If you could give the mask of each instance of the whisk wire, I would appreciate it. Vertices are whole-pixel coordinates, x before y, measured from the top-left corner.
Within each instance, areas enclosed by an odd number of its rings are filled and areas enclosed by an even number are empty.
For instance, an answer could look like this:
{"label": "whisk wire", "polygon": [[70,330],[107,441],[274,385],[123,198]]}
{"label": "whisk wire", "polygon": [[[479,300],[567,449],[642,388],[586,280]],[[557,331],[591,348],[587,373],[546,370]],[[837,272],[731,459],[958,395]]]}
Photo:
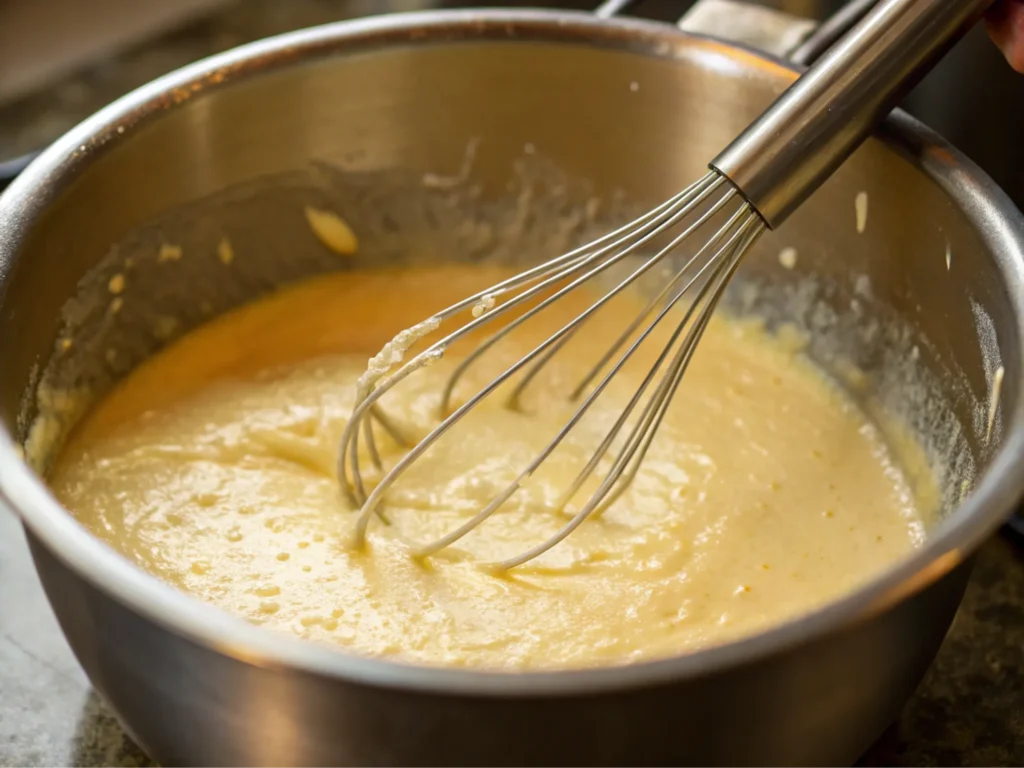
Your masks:
{"label": "whisk wire", "polygon": [[[578,512],[556,533],[530,550],[492,565],[497,570],[512,569],[538,557],[554,547],[570,535],[599,508],[607,508],[631,483],[636,473],[635,468],[622,480],[623,470],[633,456],[638,455],[634,466],[638,468],[655,435],[699,340],[723,291],[728,278],[717,280],[710,301],[691,327],[667,374],[663,378],[627,440],[626,446],[620,454],[598,488]],[[729,260],[718,265],[711,278],[722,274],[731,275],[745,252],[761,233],[762,229],[755,224],[753,233],[749,234]],[[612,429],[610,444],[628,417],[628,413]],[[677,333],[685,326],[695,303],[677,326]],[[630,413],[643,394],[638,388],[638,395],[631,403]],[[713,282],[709,281],[699,290],[703,294]],[[662,361],[672,345],[671,340],[663,352]],[[614,498],[607,498],[619,482]],[[645,390],[653,375],[640,386]],[[585,477],[576,488],[581,487]]]}
{"label": "whisk wire", "polygon": [[[501,310],[506,312],[527,301],[636,236],[636,225],[641,224],[641,232],[649,231],[648,226],[652,221],[658,232],[662,231],[665,220],[677,220],[721,185],[722,181],[713,174],[707,175],[636,220],[592,242],[477,293],[439,312],[433,319],[440,323],[488,298],[493,299],[524,285],[535,284],[503,304]],[[342,436],[338,464],[338,473],[345,495],[352,506],[360,507],[366,503],[367,496],[359,467],[359,427],[367,413],[384,394],[413,372],[439,357],[449,346],[497,317],[498,312],[487,312],[433,344],[393,373],[381,379],[370,392],[357,392],[357,400]],[[367,427],[362,430],[373,462],[379,468],[372,431]],[[450,377],[442,399],[442,412],[447,411],[447,402],[454,384]],[[554,278],[547,276],[557,272]],[[595,246],[603,246],[595,251]]]}
{"label": "whisk wire", "polygon": [[[636,458],[618,480],[615,488],[602,498],[595,512],[599,514],[613,504],[633,481],[657,432],[662,420],[689,365],[690,361],[732,274],[738,266],[743,254],[762,232],[754,231],[748,235],[748,240],[742,243],[730,260],[723,263],[710,278],[715,281],[715,287],[710,293],[706,307],[702,310],[683,343],[677,360],[674,364],[670,383],[658,396],[657,410],[650,419],[646,419],[642,433],[643,437]],[[635,449],[631,448],[623,461],[624,465],[633,457]],[[684,326],[688,320],[684,318],[679,325]]]}
{"label": "whisk wire", "polygon": [[[362,547],[369,518],[384,494],[401,474],[455,424],[457,423],[480,402],[535,358],[592,315],[633,282],[656,265],[675,246],[669,246],[647,261],[614,289],[605,294],[576,318],[568,323],[492,380],[463,404],[448,415],[414,447],[400,459],[363,501],[355,531],[357,545]],[[481,345],[490,348],[495,341],[624,258],[634,252],[635,248],[649,241],[654,235],[648,234],[633,243],[631,247],[620,251],[575,279],[514,320]],[[715,178],[680,210],[672,214],[669,221],[677,221],[693,210],[724,182]],[[731,190],[683,233],[674,239],[676,244],[716,215],[734,194]],[[559,283],[565,277],[559,273],[506,303],[506,309],[522,301],[525,294]],[[391,385],[390,380],[383,383],[366,398],[367,404],[378,399]],[[422,355],[429,354],[447,340],[442,340],[405,366],[412,367]],[[460,331],[450,334],[448,340],[475,324],[470,323]],[[587,264],[598,257],[588,257]],[[358,475],[358,467],[354,466],[354,474]],[[458,370],[466,370],[463,364]]]}
{"label": "whisk wire", "polygon": [[[508,407],[519,411],[521,396],[528,386],[547,364],[573,337],[592,315],[586,315],[581,317],[579,322],[536,360],[528,371],[520,379],[509,396]],[[731,201],[736,194],[731,189],[725,196],[711,207],[698,221],[649,259],[651,268],[663,259],[689,235],[699,227],[711,219]],[[647,237],[632,246],[633,251],[655,238],[697,208],[717,187],[712,186],[708,189]],[[495,338],[476,350],[478,357],[498,339]],[[449,387],[454,386],[455,379],[466,369],[464,367],[450,378]],[[615,295],[623,286],[611,291],[611,295]],[[465,366],[472,362],[467,358]],[[570,401],[577,399],[571,396]]]}
{"label": "whisk wire", "polygon": [[[668,355],[699,303],[700,293],[687,309],[658,357],[652,365],[631,399],[624,408],[610,430],[563,497],[564,505],[583,485],[598,465]],[[706,265],[695,274],[689,280],[663,308],[643,333],[634,342],[630,349],[606,375],[599,388],[603,388],[620,370],[627,360],[647,338],[681,298],[702,276],[707,269],[718,263],[723,256],[736,242],[750,224],[749,220],[738,232],[734,234]],[[701,253],[715,244],[747,212],[741,210],[718,232],[698,254],[679,270],[660,295],[665,295],[683,279],[687,270]],[[654,306],[653,302],[640,314],[641,322]]]}
{"label": "whisk wire", "polygon": [[[625,246],[594,270],[585,274],[513,321],[482,342],[461,361],[449,377],[442,394],[441,407],[442,414],[447,411],[451,396],[458,381],[468,368],[499,341],[559,299],[624,259],[690,214],[722,184],[722,180],[718,179],[700,189],[696,196],[677,209],[669,208],[669,215],[652,229],[633,232],[593,253],[581,266],[586,266],[619,247]],[[687,230],[689,234],[717,213],[734,193],[730,192],[726,198],[720,201],[696,223]],[[573,265],[545,281],[545,287],[549,287],[569,277],[581,267]],[[580,320],[590,317],[590,313],[584,313]],[[664,255],[668,249],[661,252],[656,259]],[[568,334],[574,333],[580,322]],[[676,238],[676,242],[683,240],[681,236]]]}
{"label": "whisk wire", "polygon": [[[571,392],[570,403],[579,400],[598,376],[615,361],[552,439],[511,482],[477,513],[442,537],[414,549],[415,556],[428,556],[448,547],[480,526],[511,498],[569,435],[657,326],[698,282],[704,281],[656,361],[558,506],[562,509],[599,466],[657,377],[661,376],[597,490],[557,533],[523,554],[491,565],[501,569],[517,567],[553,548],[595,512],[602,513],[632,482],[729,276],[765,225],[757,214],[718,174],[711,173],[638,219],[593,242],[452,305],[429,320],[429,330],[462,311],[482,305],[485,310],[393,371],[359,386],[353,413],[343,433],[338,473],[350,502],[359,509],[354,531],[357,547],[364,544],[370,519],[375,515],[386,521],[380,506],[386,494],[404,472],[483,400],[522,371],[507,404],[518,408],[521,395],[536,376],[593,315],[668,257],[739,198],[741,206],[679,267]],[[380,411],[379,400],[408,376],[443,355],[450,345],[535,298],[537,302],[480,342],[449,374],[441,398],[441,421],[384,472],[372,422],[376,421],[400,445],[405,435]],[[449,412],[455,387],[469,367],[504,338],[543,311],[682,224],[683,229],[599,298]],[[368,458],[383,477],[368,491],[361,472],[359,440],[365,441]],[[512,294],[494,310],[495,298]],[[622,350],[639,330],[638,338]],[[673,352],[686,329],[681,346]]]}
{"label": "whisk wire", "polygon": [[[582,418],[633,354],[643,343],[682,295],[682,290],[663,309],[655,319],[577,409],[556,435],[534,459],[491,503],[469,520],[448,534],[414,551],[420,557],[432,554],[456,542],[476,528],[505,503],[556,449]],[[678,270],[668,285],[669,289],[678,284],[688,270],[707,251],[713,248],[741,219],[750,215],[748,211],[741,209],[695,254]],[[631,402],[619,417],[619,428],[626,419],[660,366],[674,340],[674,335],[658,360],[651,368],[645,380]],[[675,247],[674,241],[607,295],[606,300],[621,290]],[[595,466],[614,438],[617,429],[613,428],[587,467]],[[725,250],[735,243],[738,232],[708,264],[714,263]],[[650,303],[638,320],[637,326],[648,316],[654,305]],[[571,494],[566,495],[558,506],[563,506],[578,488],[578,484]],[[706,265],[691,281],[697,280],[707,267]],[[577,480],[581,485],[586,477]]]}

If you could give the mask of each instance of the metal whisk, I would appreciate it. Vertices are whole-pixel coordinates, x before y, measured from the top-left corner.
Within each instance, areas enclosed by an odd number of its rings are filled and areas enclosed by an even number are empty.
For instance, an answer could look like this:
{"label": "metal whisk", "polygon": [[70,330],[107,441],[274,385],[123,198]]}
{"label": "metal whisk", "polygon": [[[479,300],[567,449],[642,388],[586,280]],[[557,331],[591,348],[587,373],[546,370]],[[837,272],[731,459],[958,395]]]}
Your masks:
{"label": "metal whisk", "polygon": [[[628,488],[642,463],[722,294],[745,254],[765,229],[777,227],[838,168],[907,91],[982,14],[992,0],[884,0],[788,89],[766,112],[712,161],[706,176],[644,215],[609,234],[460,301],[399,336],[376,357],[358,385],[356,405],[342,437],[337,471],[344,492],[359,512],[355,536],[361,545],[372,516],[384,517],[380,502],[405,470],[485,398],[518,374],[511,396],[513,406],[536,375],[595,312],[672,256],[672,273],[661,290],[626,327],[568,397],[577,407],[565,425],[519,475],[474,516],[442,538],[419,547],[415,554],[427,556],[449,546],[479,526],[509,500],[573,430],[623,367],[666,317],[673,316],[674,330],[635,392],[564,495],[567,502],[605,462],[599,486],[556,533],[528,551],[493,565],[501,569],[513,568],[535,558],[557,545],[592,515],[608,507]],[[400,444],[405,438],[378,405],[380,398],[412,373],[440,357],[451,344],[519,308],[523,312],[479,344],[452,372],[442,394],[442,420],[367,491],[360,466],[360,441],[378,471],[384,472],[372,429],[374,420]],[[506,336],[573,291],[635,261],[638,265],[584,310],[449,413],[454,387],[470,366]],[[472,318],[390,373],[412,343],[464,312]]]}

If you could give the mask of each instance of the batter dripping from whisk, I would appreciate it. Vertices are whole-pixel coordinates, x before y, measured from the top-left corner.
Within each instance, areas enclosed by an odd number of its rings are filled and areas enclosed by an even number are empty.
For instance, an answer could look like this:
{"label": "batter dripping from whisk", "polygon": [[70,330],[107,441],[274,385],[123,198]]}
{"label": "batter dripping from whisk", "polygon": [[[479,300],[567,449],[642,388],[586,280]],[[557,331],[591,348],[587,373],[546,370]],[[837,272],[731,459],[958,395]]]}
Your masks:
{"label": "batter dripping from whisk", "polygon": [[[798,615],[853,588],[912,549],[923,535],[923,520],[934,508],[931,495],[916,496],[860,413],[786,345],[749,326],[720,320],[710,326],[639,476],[615,506],[536,561],[508,574],[487,573],[475,563],[527,549],[566,521],[550,509],[636,383],[625,371],[601,407],[506,507],[457,546],[428,562],[412,559],[405,538],[424,542],[445,534],[493,498],[566,420],[565,384],[577,371],[572,346],[530,391],[523,412],[506,410],[499,399],[476,410],[456,435],[418,461],[387,496],[386,512],[393,525],[371,525],[366,552],[351,549],[354,514],[345,507],[335,474],[338,441],[367,361],[396,331],[497,280],[478,269],[446,269],[345,274],[319,278],[223,317],[192,333],[138,369],[79,426],[53,470],[51,484],[58,497],[91,531],[154,575],[198,597],[255,622],[362,653],[427,664],[513,669],[595,666],[668,656],[716,644]],[[460,352],[452,348],[444,359],[418,373],[385,404],[416,435],[434,425],[441,384]],[[587,332],[604,339],[621,321],[596,317]],[[493,370],[471,370],[466,386],[486,381]],[[381,439],[386,462],[398,450]],[[512,342],[499,355],[521,352]]]}

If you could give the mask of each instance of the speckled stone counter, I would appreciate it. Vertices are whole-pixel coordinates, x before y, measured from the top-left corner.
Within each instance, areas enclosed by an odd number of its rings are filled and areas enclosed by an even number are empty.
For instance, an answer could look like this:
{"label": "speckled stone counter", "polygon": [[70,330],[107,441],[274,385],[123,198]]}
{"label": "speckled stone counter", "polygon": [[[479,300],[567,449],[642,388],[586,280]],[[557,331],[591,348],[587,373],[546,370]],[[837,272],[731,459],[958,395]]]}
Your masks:
{"label": "speckled stone counter", "polygon": [[[933,668],[899,719],[861,761],[865,765],[1024,765],[1024,549],[999,536],[983,547],[961,610]],[[35,575],[19,522],[0,508],[0,766],[68,766],[151,765],[147,758],[124,734],[103,702],[97,698],[65,643]],[[341,0],[246,0],[227,5],[225,11],[59,84],[49,92],[0,109],[0,147],[13,154],[42,146],[98,107],[155,76],[200,57],[265,35],[369,12],[466,3]],[[649,2],[643,8],[662,17],[669,3]],[[585,8],[597,4],[581,0],[557,4]],[[669,12],[677,13],[680,4],[673,2]]]}

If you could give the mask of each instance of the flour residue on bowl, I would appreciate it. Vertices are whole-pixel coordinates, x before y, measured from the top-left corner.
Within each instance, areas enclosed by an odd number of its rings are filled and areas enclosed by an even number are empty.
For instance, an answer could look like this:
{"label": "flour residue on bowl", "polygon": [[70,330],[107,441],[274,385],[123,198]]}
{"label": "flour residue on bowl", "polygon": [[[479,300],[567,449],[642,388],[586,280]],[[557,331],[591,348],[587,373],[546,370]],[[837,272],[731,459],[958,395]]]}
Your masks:
{"label": "flour residue on bowl", "polygon": [[[481,141],[479,137],[474,137],[467,144],[457,172],[453,175],[445,175],[429,172],[422,175],[422,183],[426,188],[441,189],[452,189],[464,184],[469,180]],[[524,150],[527,154],[532,154],[533,148],[531,144],[527,144]]]}
{"label": "flour residue on bowl", "polygon": [[350,225],[335,212],[306,205],[304,211],[306,219],[312,231],[321,243],[335,253],[345,256],[350,256],[356,253],[358,249],[358,240]]}
{"label": "flour residue on bowl", "polygon": [[1000,401],[1001,389],[1005,371],[1001,364],[996,370],[992,380],[986,432],[986,443],[991,443],[993,428],[998,410]]}
{"label": "flour residue on bowl", "polygon": [[168,243],[163,243],[160,247],[157,258],[158,262],[174,262],[180,260],[183,254],[183,250],[180,246]]}
{"label": "flour residue on bowl", "polygon": [[792,247],[785,247],[780,252],[778,258],[780,265],[789,270],[794,269],[797,263],[798,255],[797,250]]}
{"label": "flour residue on bowl", "polygon": [[855,200],[856,230],[859,234],[863,234],[866,230],[868,219],[868,210],[869,200],[867,191],[862,191],[857,193]]}
{"label": "flour residue on bowl", "polygon": [[218,243],[217,248],[217,255],[220,262],[226,266],[228,266],[234,261],[235,255],[233,247],[230,241],[227,237],[222,237]]}
{"label": "flour residue on bowl", "polygon": [[985,443],[991,445],[994,440],[997,444],[1001,436],[1001,425],[997,418],[1004,371],[996,328],[994,323],[984,307],[972,298],[971,305],[985,376],[986,391],[974,408],[975,431],[985,436]]}

